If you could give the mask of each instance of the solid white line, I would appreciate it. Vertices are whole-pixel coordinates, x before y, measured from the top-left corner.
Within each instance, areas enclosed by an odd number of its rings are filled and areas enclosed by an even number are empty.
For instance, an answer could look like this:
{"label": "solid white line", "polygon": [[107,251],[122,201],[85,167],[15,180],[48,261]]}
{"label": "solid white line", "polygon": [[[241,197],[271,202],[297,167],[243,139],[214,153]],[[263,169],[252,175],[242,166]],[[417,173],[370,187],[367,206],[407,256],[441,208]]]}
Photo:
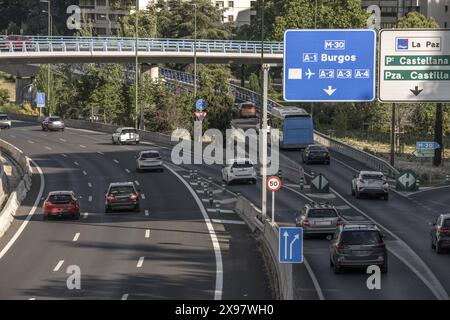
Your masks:
{"label": "solid white line", "polygon": [[209,232],[212,244],[214,249],[216,262],[216,279],[214,297],[215,300],[221,300],[223,292],[223,265],[220,245],[216,234],[211,221],[200,199],[193,188],[174,170],[165,164],[164,167],[175,175],[186,187],[188,189],[195,200],[203,216],[206,225]]}
{"label": "solid white line", "polygon": [[89,188],[92,188],[92,183],[89,182],[88,185]]}
{"label": "solid white line", "polygon": [[144,262],[145,257],[143,256],[141,257],[140,257],[138,262],[137,264],[137,268],[141,268]]}
{"label": "solid white line", "polygon": [[66,141],[67,143],[67,140],[60,138],[59,140],[65,143]]}
{"label": "solid white line", "polygon": [[53,270],[55,272],[59,271],[63,264],[64,264],[64,260],[60,260]]}
{"label": "solid white line", "polygon": [[145,234],[145,238],[150,238],[150,230],[146,230]]}
{"label": "solid white line", "polygon": [[87,172],[85,171],[83,171],[83,175],[87,176]]}
{"label": "solid white line", "polygon": [[31,219],[35,212],[43,195],[44,190],[45,186],[45,181],[43,173],[41,169],[34,160],[30,159],[28,160],[33,164],[35,168],[38,172],[40,177],[40,189],[34,203],[25,220],[14,235],[6,245],[0,252],[0,261],[8,251],[19,237]]}
{"label": "solid white line", "polygon": [[115,159],[113,161],[117,164],[119,164],[119,161]]}
{"label": "solid white line", "polygon": [[146,199],[145,194],[141,194],[141,197],[144,201]]}
{"label": "solid white line", "polygon": [[305,257],[304,260],[304,264],[311,279],[315,288],[317,293],[320,300],[325,300],[323,293],[323,292],[317,279],[312,269],[306,259]]}
{"label": "solid white line", "polygon": [[145,216],[149,216],[149,210],[145,210]]}
{"label": "solid white line", "polygon": [[93,198],[94,197],[90,196],[89,195],[88,202],[92,202]]}
{"label": "solid white line", "polygon": [[78,240],[80,236],[80,233],[76,233],[73,239],[73,242],[79,241]]}
{"label": "solid white line", "polygon": [[82,148],[87,148],[87,147],[83,145],[78,145]]}
{"label": "solid white line", "polygon": [[213,224],[214,223],[225,224],[230,224],[243,225],[247,224],[243,221],[231,220],[212,219]]}
{"label": "solid white line", "polygon": [[138,187],[140,185],[139,181],[136,180],[135,183]]}
{"label": "solid white line", "polygon": [[129,296],[129,294],[123,294],[122,298],[120,299],[123,300],[127,300]]}

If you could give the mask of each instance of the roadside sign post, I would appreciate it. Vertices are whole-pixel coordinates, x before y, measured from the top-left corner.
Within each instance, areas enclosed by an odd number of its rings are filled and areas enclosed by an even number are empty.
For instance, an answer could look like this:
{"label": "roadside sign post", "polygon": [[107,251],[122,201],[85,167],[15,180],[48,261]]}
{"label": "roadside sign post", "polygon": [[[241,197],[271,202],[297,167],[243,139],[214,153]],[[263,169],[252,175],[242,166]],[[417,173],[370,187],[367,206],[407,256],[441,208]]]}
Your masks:
{"label": "roadside sign post", "polygon": [[376,34],[374,30],[365,29],[355,30],[286,30],[284,40],[284,75],[283,96],[285,101],[290,102],[342,102],[373,101],[375,97],[375,68]]}
{"label": "roadside sign post", "polygon": [[279,263],[303,263],[303,228],[299,227],[281,227],[279,230]]}
{"label": "roadside sign post", "polygon": [[379,98],[381,102],[443,102],[450,101],[450,30],[410,29],[385,29],[380,31],[379,84]]}
{"label": "roadside sign post", "polygon": [[267,179],[267,181],[266,186],[268,190],[272,192],[272,223],[275,224],[275,193],[281,188],[282,184],[281,180],[276,176],[272,176]]}
{"label": "roadside sign post", "polygon": [[[417,142],[416,145],[416,149],[413,153],[414,156],[421,159],[426,158],[434,158],[435,154],[435,150],[440,148],[440,145],[436,142],[432,141],[434,142]],[[431,185],[432,179],[432,171],[430,168],[429,175],[429,182]]]}
{"label": "roadside sign post", "polygon": [[37,96],[37,107],[39,110],[39,116],[41,116],[42,108],[45,108],[45,104],[46,98],[45,92],[38,92],[36,98]]}

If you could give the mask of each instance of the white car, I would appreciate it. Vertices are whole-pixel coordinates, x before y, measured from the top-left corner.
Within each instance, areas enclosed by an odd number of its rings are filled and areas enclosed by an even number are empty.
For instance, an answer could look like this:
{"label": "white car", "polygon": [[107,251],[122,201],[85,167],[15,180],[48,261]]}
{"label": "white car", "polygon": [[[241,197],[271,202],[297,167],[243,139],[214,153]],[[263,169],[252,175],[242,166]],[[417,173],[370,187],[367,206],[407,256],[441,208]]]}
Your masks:
{"label": "white car", "polygon": [[251,183],[256,184],[257,180],[257,174],[253,164],[250,160],[246,159],[234,159],[222,169],[222,178],[225,183],[229,184],[234,181],[247,181]]}
{"label": "white car", "polygon": [[113,133],[112,138],[112,143],[115,144],[139,144],[140,140],[139,134],[138,133],[136,129],[129,127],[125,127],[123,128],[119,128]]}
{"label": "white car", "polygon": [[0,114],[0,128],[4,128],[9,129],[11,128],[11,121],[8,116],[9,115],[4,114]]}
{"label": "white car", "polygon": [[136,160],[136,170],[139,172],[145,170],[159,170],[161,173],[164,169],[163,168],[163,162],[160,155],[158,151],[154,150],[149,150],[151,151],[141,151],[138,156]]}
{"label": "white car", "polygon": [[389,194],[389,185],[386,178],[382,172],[370,171],[361,171],[358,175],[353,178],[351,185],[351,194],[359,198],[363,195],[372,195],[376,196],[381,197],[385,200],[388,200]]}

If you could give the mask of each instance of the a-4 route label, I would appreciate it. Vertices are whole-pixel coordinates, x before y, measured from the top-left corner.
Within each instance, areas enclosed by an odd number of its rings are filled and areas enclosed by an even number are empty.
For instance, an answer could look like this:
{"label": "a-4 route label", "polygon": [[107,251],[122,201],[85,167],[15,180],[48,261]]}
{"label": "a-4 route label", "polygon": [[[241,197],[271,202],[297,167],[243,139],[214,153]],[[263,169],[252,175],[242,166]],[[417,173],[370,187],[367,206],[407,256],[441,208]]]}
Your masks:
{"label": "a-4 route label", "polygon": [[379,83],[379,100],[385,102],[401,102],[422,101],[439,102],[450,101],[450,30],[385,29],[380,31]]}

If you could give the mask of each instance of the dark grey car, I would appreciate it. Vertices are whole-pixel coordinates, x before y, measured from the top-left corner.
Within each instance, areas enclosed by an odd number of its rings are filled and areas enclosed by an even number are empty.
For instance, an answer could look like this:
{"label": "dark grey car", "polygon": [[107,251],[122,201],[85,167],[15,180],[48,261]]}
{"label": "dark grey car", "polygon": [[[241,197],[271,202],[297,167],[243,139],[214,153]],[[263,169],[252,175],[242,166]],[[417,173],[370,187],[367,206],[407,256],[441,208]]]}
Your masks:
{"label": "dark grey car", "polygon": [[376,225],[368,224],[344,224],[338,228],[330,244],[330,264],[333,268],[335,273],[341,273],[344,268],[364,268],[372,265],[376,265],[380,267],[382,273],[387,273],[388,269],[388,259],[386,246],[383,239],[384,237]]}
{"label": "dark grey car", "polygon": [[138,192],[132,182],[120,182],[118,183],[112,183],[110,184],[105,197],[105,212],[108,213],[115,210],[133,210],[136,212],[140,212],[140,197]]}
{"label": "dark grey car", "polygon": [[442,253],[443,249],[450,249],[450,214],[442,214],[438,217],[436,222],[432,224],[431,235],[431,246],[438,254]]}

